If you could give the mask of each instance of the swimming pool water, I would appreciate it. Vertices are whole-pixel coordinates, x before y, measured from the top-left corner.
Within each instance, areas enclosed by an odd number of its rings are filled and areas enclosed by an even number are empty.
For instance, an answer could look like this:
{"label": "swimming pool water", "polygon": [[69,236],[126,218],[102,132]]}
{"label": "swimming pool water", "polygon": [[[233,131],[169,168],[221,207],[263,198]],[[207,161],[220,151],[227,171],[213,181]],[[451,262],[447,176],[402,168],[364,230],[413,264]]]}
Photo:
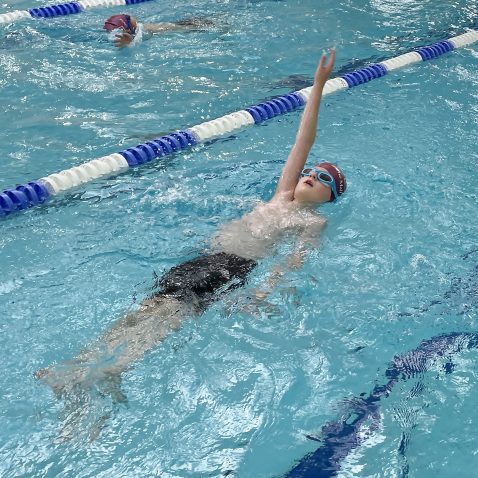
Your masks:
{"label": "swimming pool water", "polygon": [[[89,184],[51,202],[0,220],[1,396],[0,475],[6,477],[279,477],[319,444],[306,436],[318,436],[324,423],[341,415],[352,399],[380,384],[392,356],[410,350],[429,337],[453,331],[477,331],[477,122],[477,46],[456,51],[353,89],[324,98],[313,157],[339,163],[348,176],[348,192],[338,204],[322,207],[329,221],[319,249],[310,251],[303,269],[289,272],[265,304],[252,309],[247,298],[292,246],[286,242],[259,264],[246,288],[235,292],[175,333],[124,375],[122,386],[129,402],[117,406],[94,390],[82,408],[84,415],[67,442],[58,437],[71,412],[32,376],[37,369],[72,357],[146,296],[155,276],[202,250],[217,227],[251,209],[257,201],[270,198],[282,164],[295,137],[300,111],[124,174]],[[0,26],[0,104],[0,190],[128,147],[171,131],[194,125],[306,85],[324,48],[337,47],[336,71],[356,68],[361,60],[376,61],[476,28],[478,2],[372,1],[194,1],[187,5],[174,0],[91,11],[70,17]],[[342,463],[341,477],[392,477],[473,476],[476,465],[476,351],[453,356],[454,372],[447,375],[438,361],[432,371],[399,384],[380,406],[381,426]],[[178,20],[192,15],[209,17],[216,23],[212,31],[156,37],[131,50],[116,51],[100,31],[105,17],[124,10],[147,22]],[[106,425],[90,444],[87,431],[104,415]],[[2,12],[45,4],[23,1],[1,7]]]}

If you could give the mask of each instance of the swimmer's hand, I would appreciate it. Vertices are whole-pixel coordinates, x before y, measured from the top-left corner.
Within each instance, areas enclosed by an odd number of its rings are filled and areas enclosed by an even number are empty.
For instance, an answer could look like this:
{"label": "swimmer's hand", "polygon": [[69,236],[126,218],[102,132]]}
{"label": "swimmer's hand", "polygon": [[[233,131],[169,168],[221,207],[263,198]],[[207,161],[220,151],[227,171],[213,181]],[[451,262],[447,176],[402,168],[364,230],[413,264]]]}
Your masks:
{"label": "swimmer's hand", "polygon": [[317,85],[323,87],[328,79],[332,71],[334,65],[335,57],[335,49],[331,48],[330,51],[330,55],[327,61],[326,60],[327,58],[325,54],[323,54],[320,60],[314,76],[314,85]]}
{"label": "swimmer's hand", "polygon": [[243,297],[239,304],[238,310],[253,317],[259,318],[263,316],[267,317],[278,316],[280,311],[277,305],[270,303],[267,299],[270,294],[270,291],[256,289],[248,290],[247,296]]}
{"label": "swimmer's hand", "polygon": [[115,35],[114,43],[115,47],[119,48],[123,48],[129,46],[132,42],[134,39],[134,35],[131,34],[127,32],[123,31],[122,33],[119,33]]}

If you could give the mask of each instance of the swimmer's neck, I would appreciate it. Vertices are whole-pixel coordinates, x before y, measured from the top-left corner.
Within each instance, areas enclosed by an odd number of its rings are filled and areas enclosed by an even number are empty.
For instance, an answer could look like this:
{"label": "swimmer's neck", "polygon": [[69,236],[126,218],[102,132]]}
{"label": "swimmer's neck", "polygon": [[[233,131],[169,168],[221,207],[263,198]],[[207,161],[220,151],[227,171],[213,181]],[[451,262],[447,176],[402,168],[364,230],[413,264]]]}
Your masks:
{"label": "swimmer's neck", "polygon": [[308,203],[308,202],[299,201],[295,198],[291,200],[285,197],[286,195],[282,195],[278,194],[280,195],[275,195],[272,199],[267,202],[262,204],[266,205],[270,205],[275,208],[281,208],[285,210],[296,211],[301,210],[305,210],[318,213],[317,209],[318,207],[317,203],[312,202]]}

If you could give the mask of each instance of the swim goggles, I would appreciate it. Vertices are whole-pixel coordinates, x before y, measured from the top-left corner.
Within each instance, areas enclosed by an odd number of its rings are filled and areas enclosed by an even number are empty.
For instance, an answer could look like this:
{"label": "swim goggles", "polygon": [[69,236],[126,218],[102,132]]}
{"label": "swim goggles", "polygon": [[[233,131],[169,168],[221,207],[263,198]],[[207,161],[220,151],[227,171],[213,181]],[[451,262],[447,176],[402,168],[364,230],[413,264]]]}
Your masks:
{"label": "swim goggles", "polygon": [[301,177],[309,176],[313,173],[317,174],[316,175],[316,179],[320,182],[328,186],[333,194],[333,201],[335,201],[338,197],[335,180],[329,172],[321,170],[314,168],[304,168],[301,173]]}
{"label": "swim goggles", "polygon": [[125,15],[124,17],[126,24],[126,29],[133,35],[137,34],[136,33],[136,29],[134,29],[132,24],[131,17],[130,15]]}
{"label": "swim goggles", "polygon": [[125,24],[126,22],[126,27],[124,30],[133,35],[137,32],[136,31],[133,27],[133,24],[129,15],[125,15],[124,18]]}

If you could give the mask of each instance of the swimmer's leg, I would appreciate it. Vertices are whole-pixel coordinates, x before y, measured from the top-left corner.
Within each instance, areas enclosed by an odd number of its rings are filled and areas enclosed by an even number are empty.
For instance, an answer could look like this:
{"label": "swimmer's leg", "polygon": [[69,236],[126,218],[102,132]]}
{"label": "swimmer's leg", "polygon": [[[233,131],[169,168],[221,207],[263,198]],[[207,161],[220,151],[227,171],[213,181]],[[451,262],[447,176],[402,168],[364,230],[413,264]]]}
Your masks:
{"label": "swimmer's leg", "polygon": [[177,330],[184,319],[194,313],[194,309],[188,306],[183,302],[168,296],[158,296],[143,301],[138,311],[128,314],[119,320],[109,329],[89,348],[84,350],[77,356],[70,360],[37,371],[34,376],[51,387],[55,394],[59,397],[90,389],[93,385],[102,393],[108,394],[119,401],[123,401],[125,397],[120,388],[120,375],[148,351],[160,343],[173,331]]}

